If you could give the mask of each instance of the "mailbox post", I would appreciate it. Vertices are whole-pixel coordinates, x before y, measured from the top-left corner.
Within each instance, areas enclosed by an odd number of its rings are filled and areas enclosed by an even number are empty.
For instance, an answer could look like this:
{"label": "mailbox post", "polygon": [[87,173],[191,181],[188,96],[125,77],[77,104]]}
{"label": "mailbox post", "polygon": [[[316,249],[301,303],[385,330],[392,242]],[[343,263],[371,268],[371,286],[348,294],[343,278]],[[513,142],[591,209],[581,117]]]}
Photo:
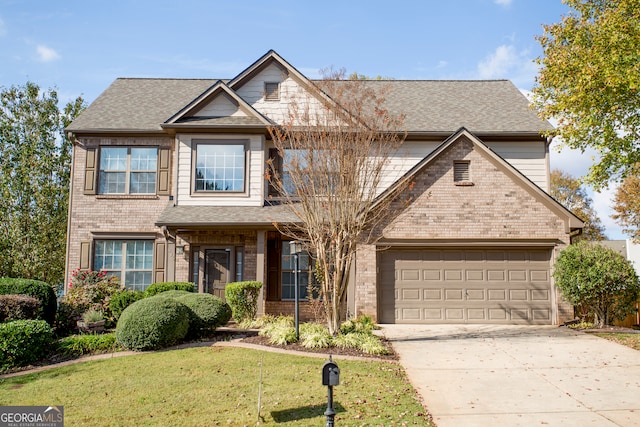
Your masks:
{"label": "mailbox post", "polygon": [[329,360],[325,362],[322,368],[322,384],[328,387],[328,401],[327,408],[325,412],[326,420],[326,427],[333,427],[334,423],[335,411],[333,407],[333,386],[339,385],[340,370],[337,364],[332,359],[330,354]]}

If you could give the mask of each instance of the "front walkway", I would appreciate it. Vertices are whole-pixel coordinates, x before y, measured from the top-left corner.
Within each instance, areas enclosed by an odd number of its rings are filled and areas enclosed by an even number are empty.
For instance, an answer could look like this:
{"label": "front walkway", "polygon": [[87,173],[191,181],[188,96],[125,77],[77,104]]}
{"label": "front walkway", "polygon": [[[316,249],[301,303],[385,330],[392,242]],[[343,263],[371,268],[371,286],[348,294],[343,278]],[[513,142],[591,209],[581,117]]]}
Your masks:
{"label": "front walkway", "polygon": [[383,334],[391,341],[412,383],[424,399],[424,404],[432,415],[437,427],[510,426],[549,426],[568,427],[572,426],[625,427],[640,426],[640,352],[588,334],[557,327],[471,325],[383,325]]}

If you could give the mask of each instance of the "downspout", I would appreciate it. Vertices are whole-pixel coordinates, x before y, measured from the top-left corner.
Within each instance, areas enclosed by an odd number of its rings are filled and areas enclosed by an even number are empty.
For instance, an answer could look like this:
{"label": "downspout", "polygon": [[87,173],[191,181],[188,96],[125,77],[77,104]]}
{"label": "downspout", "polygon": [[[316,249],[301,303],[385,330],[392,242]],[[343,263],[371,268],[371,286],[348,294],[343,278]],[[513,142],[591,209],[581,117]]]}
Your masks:
{"label": "downspout", "polygon": [[547,175],[546,191],[550,193],[550,171],[551,173],[550,164],[550,146],[554,137],[549,135],[546,139],[545,150],[545,164],[547,172],[546,177]]}

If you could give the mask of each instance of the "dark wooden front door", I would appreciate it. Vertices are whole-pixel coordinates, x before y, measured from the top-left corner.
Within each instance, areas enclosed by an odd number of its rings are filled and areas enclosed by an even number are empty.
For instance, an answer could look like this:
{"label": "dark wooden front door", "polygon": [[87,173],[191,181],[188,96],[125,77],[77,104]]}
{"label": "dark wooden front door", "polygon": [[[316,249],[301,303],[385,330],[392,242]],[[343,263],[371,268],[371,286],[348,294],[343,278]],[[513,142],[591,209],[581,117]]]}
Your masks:
{"label": "dark wooden front door", "polygon": [[215,249],[205,250],[205,291],[221,298],[224,300],[225,296],[225,287],[229,280],[230,252],[225,250]]}

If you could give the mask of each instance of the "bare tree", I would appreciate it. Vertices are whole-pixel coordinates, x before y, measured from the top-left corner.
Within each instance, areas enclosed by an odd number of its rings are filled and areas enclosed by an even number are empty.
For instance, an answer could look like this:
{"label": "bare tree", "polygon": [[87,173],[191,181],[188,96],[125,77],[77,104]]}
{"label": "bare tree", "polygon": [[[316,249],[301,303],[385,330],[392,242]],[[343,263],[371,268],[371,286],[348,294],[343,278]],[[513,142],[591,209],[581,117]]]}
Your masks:
{"label": "bare tree", "polygon": [[[282,235],[305,242],[315,262],[315,272],[329,330],[333,334],[337,333],[345,307],[347,287],[358,244],[369,243],[375,239],[372,229],[389,215],[394,194],[379,198],[390,177],[389,159],[404,141],[405,133],[401,131],[402,117],[395,116],[385,108],[385,95],[389,89],[385,83],[356,80],[344,80],[344,71],[333,73],[315,84],[322,98],[298,97],[291,103],[287,122],[269,129],[280,159],[271,159],[267,177],[279,197],[299,219],[298,223],[276,224]],[[394,193],[402,192],[402,186],[394,186]]]}

